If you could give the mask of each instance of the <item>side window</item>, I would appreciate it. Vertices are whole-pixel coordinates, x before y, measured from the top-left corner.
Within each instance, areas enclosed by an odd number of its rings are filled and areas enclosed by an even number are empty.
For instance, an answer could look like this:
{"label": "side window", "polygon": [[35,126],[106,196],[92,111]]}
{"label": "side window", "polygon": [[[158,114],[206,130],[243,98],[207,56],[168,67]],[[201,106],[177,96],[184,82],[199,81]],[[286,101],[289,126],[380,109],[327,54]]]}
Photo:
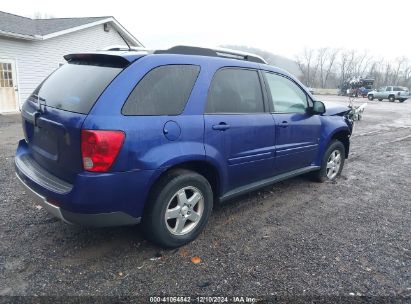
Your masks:
{"label": "side window", "polygon": [[387,91],[392,91],[391,87],[387,87],[386,90]]}
{"label": "side window", "polygon": [[305,113],[307,106],[307,97],[304,91],[292,81],[286,78],[276,74],[266,72],[265,74],[269,89],[272,99],[273,104],[274,112],[289,113]]}
{"label": "side window", "polygon": [[199,73],[201,67],[193,65],[168,65],[158,67],[148,72],[137,85],[132,92],[125,103],[122,110],[122,114],[127,115],[176,115],[181,114],[186,104]]}
{"label": "side window", "polygon": [[212,81],[209,91],[206,109],[206,113],[259,113],[264,112],[264,105],[261,87],[258,72],[254,70],[239,69],[233,68],[226,68],[216,72]]}

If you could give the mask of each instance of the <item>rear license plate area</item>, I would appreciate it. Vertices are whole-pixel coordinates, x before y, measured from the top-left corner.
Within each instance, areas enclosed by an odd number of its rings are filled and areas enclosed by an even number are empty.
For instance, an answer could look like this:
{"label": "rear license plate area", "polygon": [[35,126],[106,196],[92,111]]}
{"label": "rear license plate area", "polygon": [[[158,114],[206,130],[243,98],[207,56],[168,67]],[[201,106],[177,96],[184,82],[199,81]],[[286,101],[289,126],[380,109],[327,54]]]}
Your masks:
{"label": "rear license plate area", "polygon": [[34,129],[33,144],[33,148],[38,152],[44,156],[48,158],[57,159],[58,147],[57,137],[56,133],[52,130],[45,128],[41,128],[35,125]]}

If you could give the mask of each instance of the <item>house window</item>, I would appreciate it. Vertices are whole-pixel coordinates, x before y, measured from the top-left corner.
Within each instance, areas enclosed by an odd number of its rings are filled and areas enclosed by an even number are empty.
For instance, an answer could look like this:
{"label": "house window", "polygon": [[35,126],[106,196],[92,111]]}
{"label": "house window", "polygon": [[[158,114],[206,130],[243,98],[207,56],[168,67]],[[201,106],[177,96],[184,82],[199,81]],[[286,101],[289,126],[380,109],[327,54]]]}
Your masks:
{"label": "house window", "polygon": [[0,87],[13,87],[12,66],[11,65],[11,63],[1,63],[0,61]]}

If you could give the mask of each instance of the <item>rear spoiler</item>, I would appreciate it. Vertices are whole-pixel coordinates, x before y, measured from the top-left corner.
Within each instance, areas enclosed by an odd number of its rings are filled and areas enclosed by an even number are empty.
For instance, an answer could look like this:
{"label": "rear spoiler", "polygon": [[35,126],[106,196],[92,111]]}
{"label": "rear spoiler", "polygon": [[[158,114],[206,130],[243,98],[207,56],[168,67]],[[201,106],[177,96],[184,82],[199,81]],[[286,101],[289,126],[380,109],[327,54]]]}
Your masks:
{"label": "rear spoiler", "polygon": [[116,55],[112,54],[86,53],[77,53],[75,54],[70,54],[63,56],[67,62],[76,63],[95,65],[124,68],[130,64],[130,61],[126,58]]}

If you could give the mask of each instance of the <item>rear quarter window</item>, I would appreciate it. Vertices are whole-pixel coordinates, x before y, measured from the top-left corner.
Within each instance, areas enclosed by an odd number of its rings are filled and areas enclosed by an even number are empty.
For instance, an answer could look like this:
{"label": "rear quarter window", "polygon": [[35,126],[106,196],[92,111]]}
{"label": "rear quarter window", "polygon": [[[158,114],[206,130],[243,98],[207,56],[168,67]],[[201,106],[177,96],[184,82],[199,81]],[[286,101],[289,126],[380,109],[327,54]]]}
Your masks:
{"label": "rear quarter window", "polygon": [[178,115],[182,113],[190,95],[193,87],[200,71],[200,67],[195,65],[166,65],[155,68],[147,73],[140,81],[130,94],[123,107],[122,112],[123,115]]}
{"label": "rear quarter window", "polygon": [[77,113],[88,114],[98,98],[115,77],[122,71],[122,68],[116,67],[104,66],[96,64],[85,64],[81,62],[71,62],[62,66],[41,83],[38,88],[34,91],[30,99],[34,101],[38,101],[46,106]]}

